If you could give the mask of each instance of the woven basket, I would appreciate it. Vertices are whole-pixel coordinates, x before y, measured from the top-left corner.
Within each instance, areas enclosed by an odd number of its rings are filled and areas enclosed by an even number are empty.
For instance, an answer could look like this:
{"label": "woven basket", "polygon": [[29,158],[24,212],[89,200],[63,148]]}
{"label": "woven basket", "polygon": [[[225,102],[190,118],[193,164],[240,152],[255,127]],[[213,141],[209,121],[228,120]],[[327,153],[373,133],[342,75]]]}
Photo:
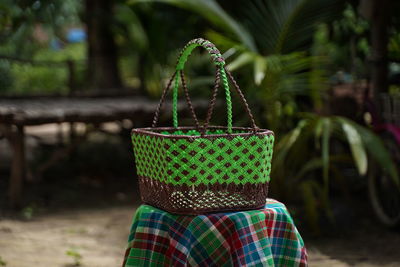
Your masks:
{"label": "woven basket", "polygon": [[[142,200],[146,203],[173,213],[188,214],[199,214],[211,212],[243,210],[260,208],[264,206],[267,196],[274,137],[271,131],[257,128],[254,119],[246,101],[240,89],[230,73],[225,67],[225,61],[216,47],[209,41],[199,38],[191,41],[184,47],[178,60],[176,70],[164,91],[154,117],[152,128],[133,129],[132,138],[141,195]],[[199,46],[204,47],[210,54],[216,66],[216,79],[205,122],[200,125],[191,102],[183,73],[183,67],[192,50]],[[232,107],[228,77],[239,95],[249,116],[252,126],[248,128],[232,127]],[[209,126],[210,121],[215,104],[218,89],[221,79],[224,88],[227,106],[227,127]],[[195,123],[195,127],[178,127],[177,105],[179,81],[179,76],[185,94],[187,103]],[[156,127],[161,107],[173,82],[173,127]]]}

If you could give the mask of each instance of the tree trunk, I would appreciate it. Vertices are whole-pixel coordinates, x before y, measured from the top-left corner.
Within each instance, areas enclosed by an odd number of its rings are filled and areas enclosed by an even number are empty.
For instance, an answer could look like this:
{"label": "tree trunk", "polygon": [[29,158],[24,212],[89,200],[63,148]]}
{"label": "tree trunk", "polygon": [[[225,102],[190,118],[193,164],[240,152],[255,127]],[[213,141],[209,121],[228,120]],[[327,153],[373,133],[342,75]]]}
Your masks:
{"label": "tree trunk", "polygon": [[115,43],[110,25],[112,25],[112,13],[113,1],[109,0],[85,0],[85,15],[88,37],[88,81],[90,88],[98,90],[112,90],[121,88],[122,85],[119,73],[118,63],[117,48]]}
{"label": "tree trunk", "polygon": [[377,100],[380,93],[388,92],[388,30],[390,22],[390,4],[391,0],[373,0],[371,16],[371,60],[372,64],[371,69],[371,84],[374,95],[375,100]]}

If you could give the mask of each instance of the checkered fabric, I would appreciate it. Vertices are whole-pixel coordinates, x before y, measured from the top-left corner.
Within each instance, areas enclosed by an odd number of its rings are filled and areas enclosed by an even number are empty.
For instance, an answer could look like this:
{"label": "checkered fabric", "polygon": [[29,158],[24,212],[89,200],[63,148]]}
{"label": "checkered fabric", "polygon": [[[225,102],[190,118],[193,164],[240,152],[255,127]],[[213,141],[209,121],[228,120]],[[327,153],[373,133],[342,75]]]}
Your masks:
{"label": "checkered fabric", "polygon": [[265,208],[261,210],[209,214],[196,216],[174,215],[147,205],[143,205],[138,208],[134,217],[123,265],[127,267],[140,266],[286,266],[307,266],[307,253],[302,239],[294,224],[292,219],[284,205],[276,200],[268,199]]}

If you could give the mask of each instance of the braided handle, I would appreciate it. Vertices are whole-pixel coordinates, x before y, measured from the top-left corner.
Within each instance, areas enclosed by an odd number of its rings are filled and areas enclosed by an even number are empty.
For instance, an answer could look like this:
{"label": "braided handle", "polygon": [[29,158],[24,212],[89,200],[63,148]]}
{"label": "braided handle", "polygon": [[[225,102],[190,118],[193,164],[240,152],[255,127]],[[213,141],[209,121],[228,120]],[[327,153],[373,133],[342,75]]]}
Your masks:
{"label": "braided handle", "polygon": [[209,41],[202,38],[198,38],[190,41],[185,45],[180,54],[178,60],[176,67],[176,71],[183,70],[188,57],[195,48],[201,46],[207,50],[211,56],[212,59],[215,65],[219,66],[223,66],[225,65],[225,61],[220,52],[216,47],[214,44]]}
{"label": "braided handle", "polygon": [[[226,101],[227,105],[227,129],[228,133],[232,133],[232,104],[227,73],[229,77],[241,99],[248,114],[254,131],[258,130],[257,129],[252,113],[243,94],[230,72],[225,67],[225,62],[219,50],[211,42],[201,38],[191,40],[182,50],[176,66],[176,70],[164,90],[154,116],[152,127],[156,127],[158,120],[160,109],[171,86],[174,80],[173,95],[173,125],[176,129],[178,126],[178,114],[177,109],[178,98],[179,76],[180,76],[187,103],[195,123],[198,130],[205,134],[207,128],[211,118],[215,104],[218,90],[221,79],[225,90]],[[204,47],[210,54],[216,67],[216,79],[205,122],[201,131],[200,126],[191,101],[184,77],[183,69],[188,57],[194,49],[199,46]]]}
{"label": "braided handle", "polygon": [[[202,38],[198,38],[190,41],[186,44],[179,55],[176,67],[176,71],[182,73],[185,64],[188,58],[191,53],[195,48],[200,46],[206,49],[209,53],[221,76],[223,84],[225,90],[225,94],[227,107],[227,123],[228,133],[232,133],[232,105],[229,86],[228,79],[226,75],[224,67],[225,61],[220,52],[215,46],[214,44],[209,41]],[[179,86],[177,78],[173,89],[173,126],[178,128],[178,114],[177,110],[178,94],[178,88]],[[193,108],[192,108],[189,100],[188,104],[191,109],[194,120],[197,121]],[[190,99],[187,94],[186,99]],[[182,83],[184,80],[182,78]]]}

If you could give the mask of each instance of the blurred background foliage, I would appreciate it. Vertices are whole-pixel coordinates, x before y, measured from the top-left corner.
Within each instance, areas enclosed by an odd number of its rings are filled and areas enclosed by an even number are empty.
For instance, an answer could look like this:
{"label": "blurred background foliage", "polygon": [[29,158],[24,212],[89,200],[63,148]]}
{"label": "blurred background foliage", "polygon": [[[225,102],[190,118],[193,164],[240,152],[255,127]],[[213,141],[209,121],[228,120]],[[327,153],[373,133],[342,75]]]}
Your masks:
{"label": "blurred background foliage", "polygon": [[[126,90],[153,98],[159,97],[166,80],[172,73],[180,48],[189,40],[201,36],[210,39],[224,52],[228,65],[241,85],[254,112],[259,126],[273,130],[277,134],[272,176],[272,196],[288,201],[302,202],[310,224],[316,229],[321,217],[333,218],[329,196],[352,191],[352,180],[347,179],[344,169],[353,168],[356,179],[365,177],[372,158],[382,166],[397,183],[398,177],[396,167],[382,141],[365,121],[362,102],[350,107],[355,109],[345,113],[346,108],[336,106],[335,85],[352,84],[351,94],[355,95],[357,84],[374,85],[374,68],[370,65],[374,52],[373,18],[369,15],[379,1],[335,0],[251,0],[247,1],[185,0],[116,0],[112,1],[40,0],[4,0],[0,4],[0,94],[69,94],[71,89],[67,81],[70,77],[69,62],[74,62],[74,90],[89,92],[93,90],[118,92]],[[400,93],[398,82],[390,83],[390,77],[397,78],[400,71],[400,42],[399,19],[392,10],[399,10],[399,3],[394,0],[392,9],[386,9],[387,47],[388,82],[382,92]],[[214,71],[207,57],[196,51],[190,61],[186,70],[191,93],[197,97],[208,97]],[[238,124],[246,125],[247,121],[239,109],[234,115]]]}

